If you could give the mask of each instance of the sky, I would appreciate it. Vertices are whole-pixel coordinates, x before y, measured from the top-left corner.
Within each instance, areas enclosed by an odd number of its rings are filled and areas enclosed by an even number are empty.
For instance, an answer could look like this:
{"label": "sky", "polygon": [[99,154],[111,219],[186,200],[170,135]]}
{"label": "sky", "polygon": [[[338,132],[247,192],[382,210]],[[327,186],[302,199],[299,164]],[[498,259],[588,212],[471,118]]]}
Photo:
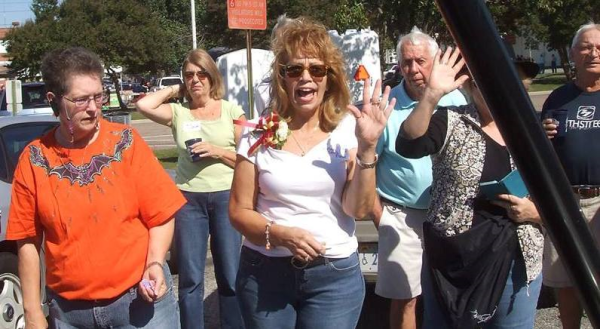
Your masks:
{"label": "sky", "polygon": [[33,19],[33,13],[30,8],[32,0],[0,0],[0,27],[10,27],[12,22],[17,21],[22,24],[28,19]]}

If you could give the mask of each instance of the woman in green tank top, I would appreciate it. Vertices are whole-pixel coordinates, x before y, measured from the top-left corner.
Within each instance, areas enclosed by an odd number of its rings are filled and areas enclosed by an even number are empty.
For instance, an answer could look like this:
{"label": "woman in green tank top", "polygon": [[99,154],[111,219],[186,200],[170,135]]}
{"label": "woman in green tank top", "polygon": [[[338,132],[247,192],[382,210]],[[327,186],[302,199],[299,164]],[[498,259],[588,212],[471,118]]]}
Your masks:
{"label": "woman in green tank top", "polygon": [[[182,328],[203,328],[204,273],[209,233],[211,237],[211,251],[214,261],[218,287],[221,323],[229,328],[244,328],[235,295],[235,282],[241,245],[241,235],[231,226],[228,215],[229,193],[233,176],[233,168],[236,158],[235,149],[241,135],[241,127],[233,124],[234,119],[245,120],[244,112],[240,107],[222,99],[224,92],[222,78],[213,60],[204,50],[197,49],[189,52],[182,64],[184,84],[168,87],[148,95],[137,102],[136,109],[154,122],[171,127],[178,150],[178,162],[176,172],[176,183],[186,198],[188,203],[176,214],[175,231],[176,258],[179,271],[179,300]],[[170,98],[186,97],[183,103],[166,103]]]}

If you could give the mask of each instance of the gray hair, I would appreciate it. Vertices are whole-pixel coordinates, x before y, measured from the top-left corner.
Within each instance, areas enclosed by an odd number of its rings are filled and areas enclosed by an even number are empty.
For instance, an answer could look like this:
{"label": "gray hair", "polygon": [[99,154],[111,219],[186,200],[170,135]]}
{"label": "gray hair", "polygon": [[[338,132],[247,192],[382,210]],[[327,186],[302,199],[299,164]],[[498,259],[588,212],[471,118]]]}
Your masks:
{"label": "gray hair", "polygon": [[580,27],[575,34],[574,39],[573,37],[571,48],[575,48],[578,42],[580,41],[581,35],[589,30],[595,29],[600,31],[600,24],[597,24],[592,21],[588,22],[588,23],[581,26]]}
{"label": "gray hair", "polygon": [[294,21],[294,19],[290,18],[287,17],[285,13],[278,17],[275,25],[274,26],[272,30],[271,37],[271,42],[275,42],[274,41],[278,36],[278,34],[283,27]]}
{"label": "gray hair", "polygon": [[438,44],[432,37],[427,34],[422,32],[418,27],[414,26],[411,30],[411,32],[401,37],[397,45],[397,49],[396,49],[399,60],[398,62],[402,62],[402,53],[401,51],[402,47],[405,43],[409,43],[413,45],[419,45],[424,42],[427,46],[431,56],[433,58],[437,52],[439,48]]}

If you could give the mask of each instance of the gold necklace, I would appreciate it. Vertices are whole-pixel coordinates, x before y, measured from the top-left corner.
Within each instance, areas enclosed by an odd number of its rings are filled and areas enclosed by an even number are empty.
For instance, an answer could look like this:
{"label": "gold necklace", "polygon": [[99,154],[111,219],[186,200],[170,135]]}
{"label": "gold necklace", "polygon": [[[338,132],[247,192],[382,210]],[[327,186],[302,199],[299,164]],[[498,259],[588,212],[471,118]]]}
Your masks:
{"label": "gold necklace", "polygon": [[[292,138],[300,149],[301,151],[301,156],[305,156],[306,152],[305,150],[296,138],[293,130],[289,130],[291,131],[291,136]],[[312,129],[313,134],[319,127],[319,121],[317,121],[316,125]]]}
{"label": "gold necklace", "polygon": [[305,156],[306,152],[299,142],[298,141],[295,136],[293,131],[291,131],[291,136],[292,138],[300,149],[301,151],[301,156]]}

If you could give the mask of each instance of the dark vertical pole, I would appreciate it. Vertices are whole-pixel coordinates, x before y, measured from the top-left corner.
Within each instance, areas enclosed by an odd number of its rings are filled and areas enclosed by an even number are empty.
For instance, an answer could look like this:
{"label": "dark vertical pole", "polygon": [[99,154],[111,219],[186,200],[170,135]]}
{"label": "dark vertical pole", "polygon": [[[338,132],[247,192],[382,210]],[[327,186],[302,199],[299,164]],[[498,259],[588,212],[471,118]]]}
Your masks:
{"label": "dark vertical pole", "polygon": [[493,23],[491,16],[483,0],[436,0],[441,12],[469,67],[521,172],[527,186],[540,211],[546,227],[570,276],[578,289],[589,319],[595,328],[600,328],[600,292],[598,279],[600,279],[600,258],[597,247],[583,217],[558,159],[547,139],[528,96],[523,87]]}

